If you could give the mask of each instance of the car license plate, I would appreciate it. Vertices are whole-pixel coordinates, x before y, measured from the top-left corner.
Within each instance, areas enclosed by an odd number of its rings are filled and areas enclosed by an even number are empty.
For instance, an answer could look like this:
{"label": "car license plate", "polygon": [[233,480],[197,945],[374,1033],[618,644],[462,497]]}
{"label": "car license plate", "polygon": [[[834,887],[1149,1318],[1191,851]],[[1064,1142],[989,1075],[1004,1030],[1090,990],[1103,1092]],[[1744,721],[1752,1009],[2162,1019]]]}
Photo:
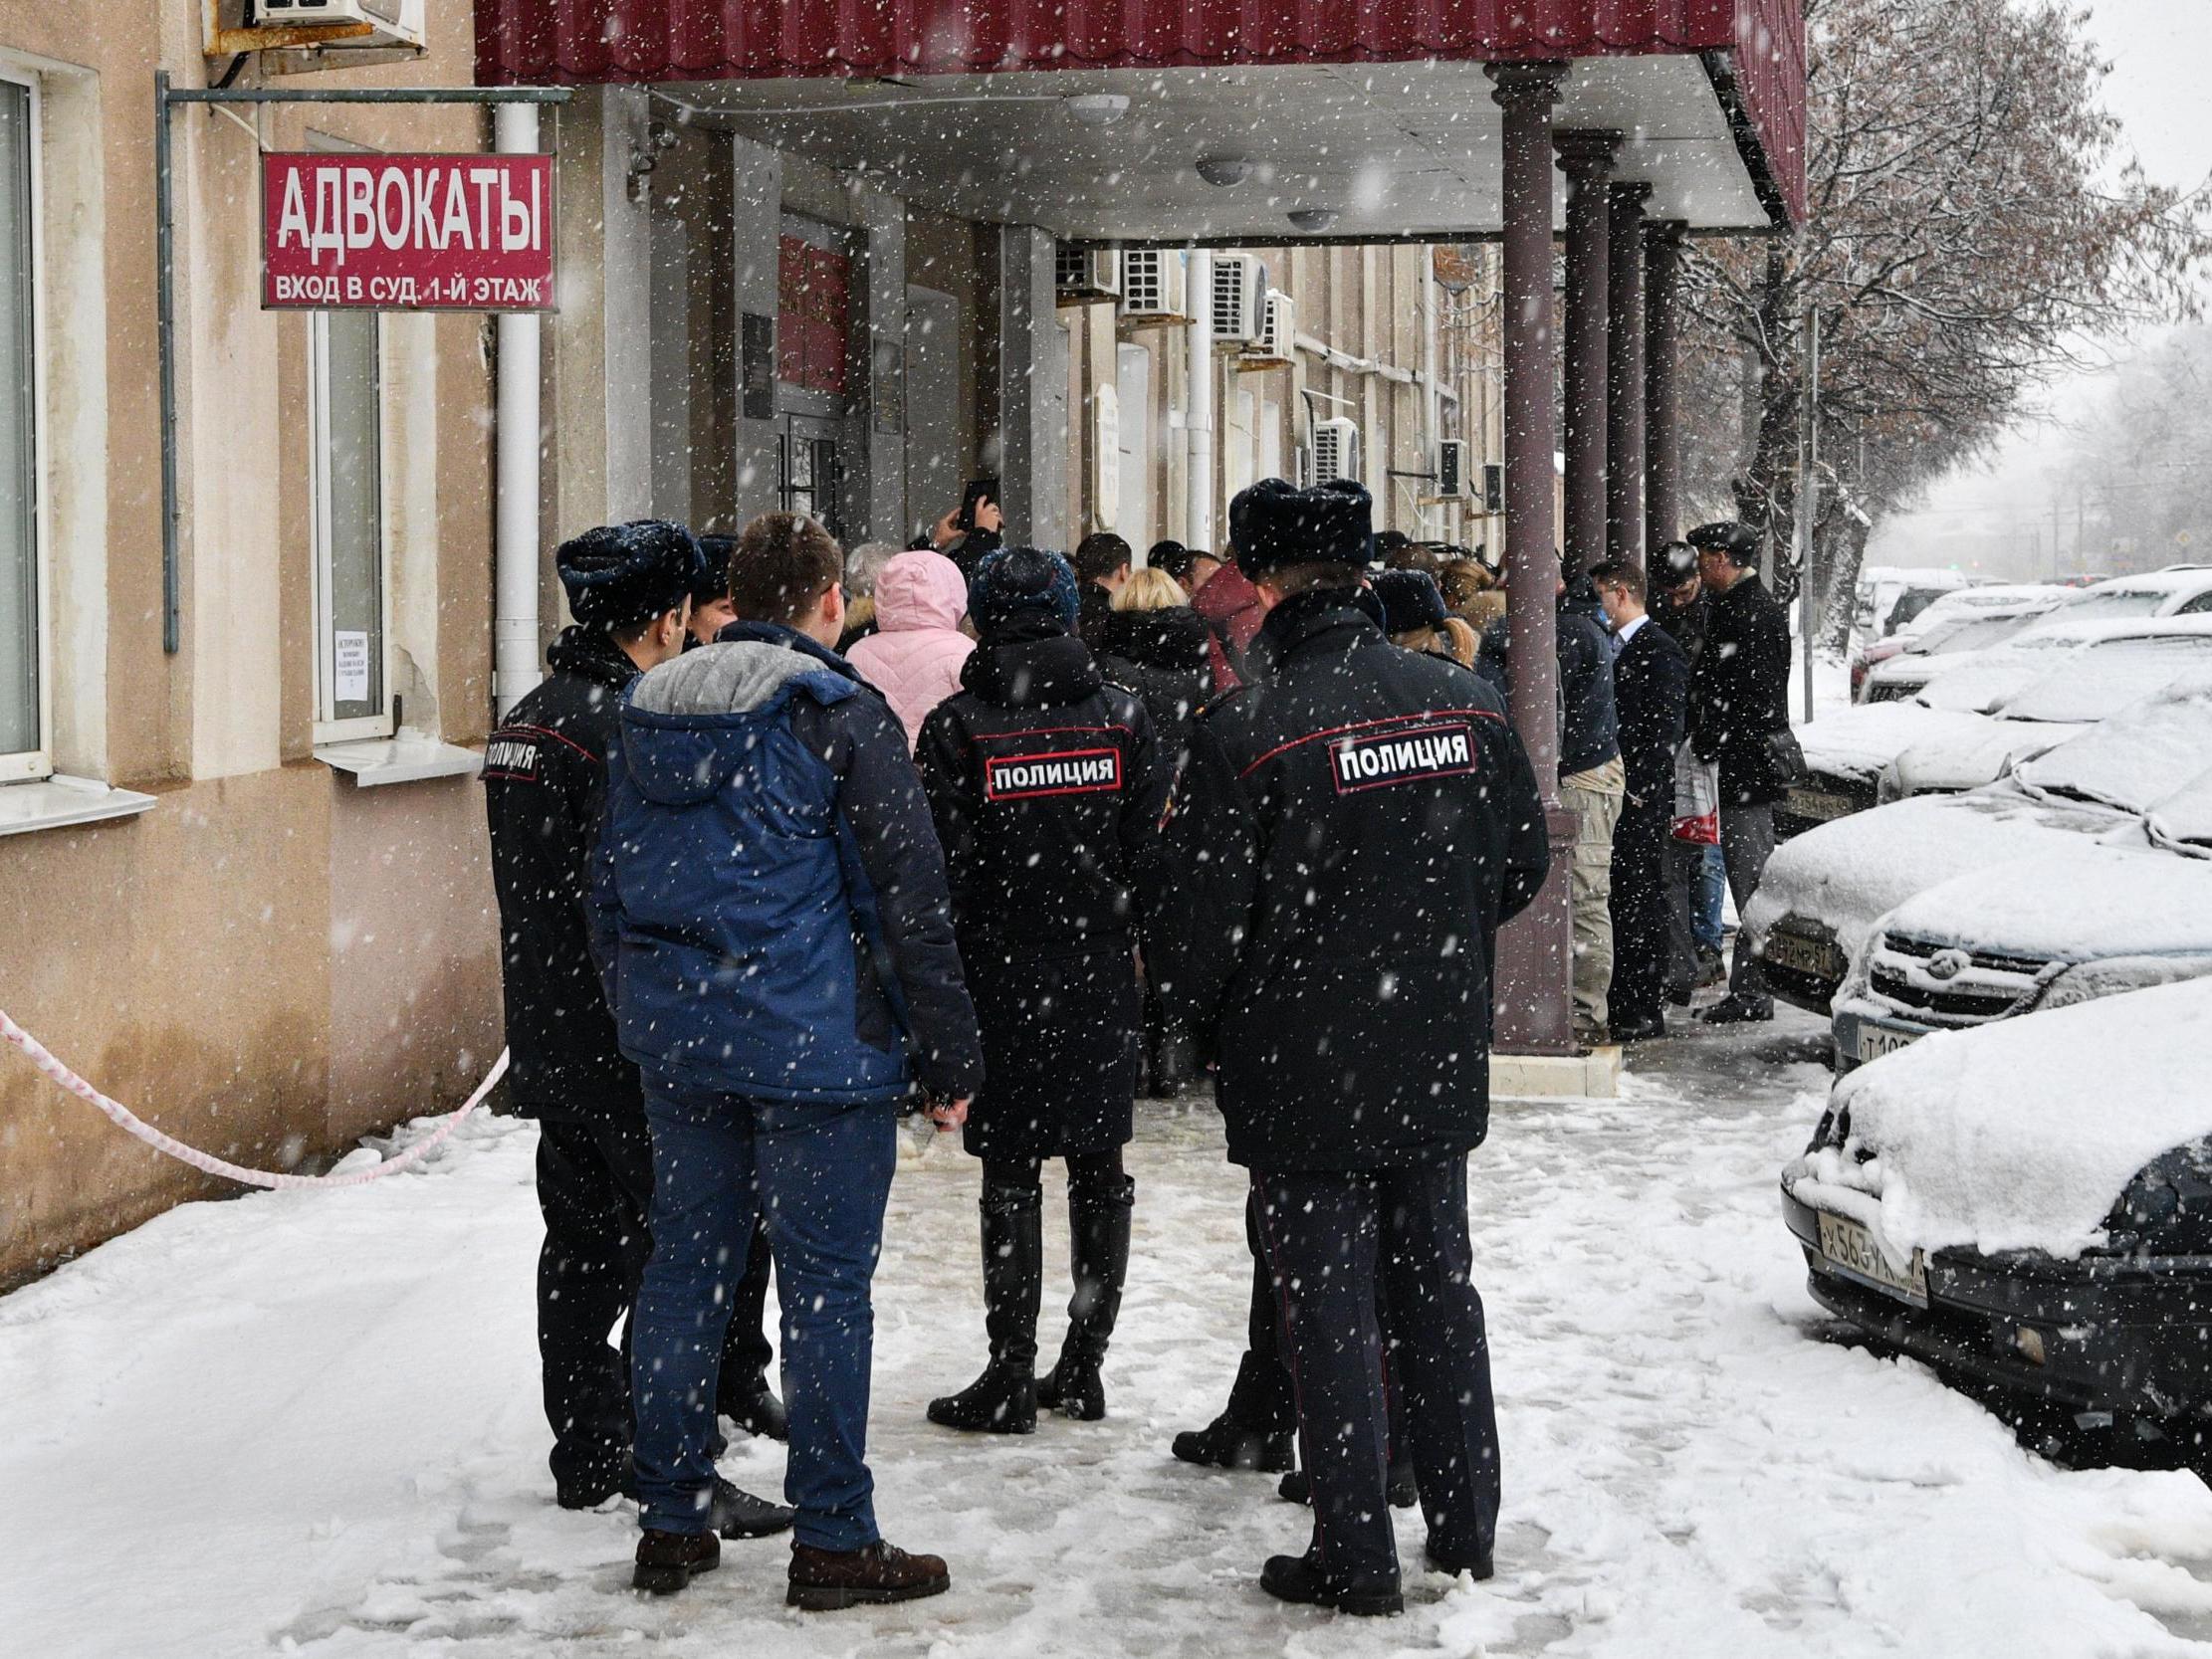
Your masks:
{"label": "car license plate", "polygon": [[1855,1045],[1858,1060],[1863,1063],[1872,1061],[1909,1046],[1926,1033],[1922,1031],[1881,1025],[1862,1019],[1857,1028]]}
{"label": "car license plate", "polygon": [[1788,798],[1788,811],[1799,818],[1820,822],[1827,822],[1855,813],[1858,807],[1849,795],[1801,787],[1791,788]]}
{"label": "car license plate", "polygon": [[1833,1268],[1897,1298],[1925,1308],[1927,1302],[1924,1255],[1915,1249],[1907,1269],[1901,1273],[1889,1264],[1866,1227],[1848,1218],[1823,1211],[1818,1214],[1820,1254]]}
{"label": "car license plate", "polygon": [[1825,982],[1840,982],[1845,972],[1842,949],[1832,940],[1819,939],[1777,928],[1769,933],[1765,948],[1765,956],[1771,963],[1803,973]]}

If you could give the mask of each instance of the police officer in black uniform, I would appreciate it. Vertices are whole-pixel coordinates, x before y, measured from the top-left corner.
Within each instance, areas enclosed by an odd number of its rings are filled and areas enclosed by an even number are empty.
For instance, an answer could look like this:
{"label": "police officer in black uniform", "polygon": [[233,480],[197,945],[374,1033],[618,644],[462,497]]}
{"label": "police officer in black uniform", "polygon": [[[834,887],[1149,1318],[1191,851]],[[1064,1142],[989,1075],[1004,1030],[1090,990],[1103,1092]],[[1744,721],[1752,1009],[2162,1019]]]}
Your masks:
{"label": "police officer in black uniform", "polygon": [[[1157,872],[1157,828],[1170,778],[1142,700],[1105,682],[1088,646],[1072,634],[1080,607],[1073,568],[1058,554],[1017,547],[988,555],[971,583],[969,608],[983,639],[962,669],[962,688],[924,722],[916,755],[945,855],[961,955],[983,1035],[986,1082],[970,1108],[964,1144],[984,1162],[981,1213],[989,1365],[970,1387],[929,1404],[931,1421],[977,1432],[1031,1433],[1039,1405],[1085,1421],[1106,1414],[1100,1370],[1117,1318],[1129,1253],[1134,1186],[1121,1152],[1131,1138],[1143,1012],[1131,953],[1145,909],[1139,892]],[[1057,1157],[1067,1162],[1073,1296],[1059,1361],[1042,1379],[1034,1376],[1041,1284],[1041,1161]]]}
{"label": "police officer in black uniform", "polygon": [[1471,1282],[1464,1159],[1486,1133],[1493,933],[1540,890],[1549,855],[1532,769],[1495,694],[1455,666],[1392,647],[1354,596],[1372,524],[1367,491],[1345,480],[1305,492],[1271,479],[1239,494],[1229,510],[1236,560],[1269,609],[1257,641],[1268,672],[1202,712],[1165,826],[1182,919],[1167,974],[1215,1060],[1230,1159],[1251,1171],[1260,1236],[1280,1308],[1315,1515],[1309,1550],[1267,1561],[1261,1586],[1282,1599],[1375,1614],[1401,1609],[1400,1573],[1388,1511],[1378,1276],[1402,1330],[1396,1355],[1433,1568],[1488,1576],[1499,1498],[1499,1467],[1481,1303]]}
{"label": "police officer in black uniform", "polygon": [[[547,1231],[537,1276],[544,1401],[555,1441],[550,1461],[562,1507],[592,1508],[629,1484],[632,1432],[627,1360],[606,1340],[632,1301],[651,1244],[647,1226],[653,1176],[638,1069],[622,1057],[587,941],[588,869],[603,811],[606,744],[616,728],[622,693],[639,674],[683,650],[691,592],[705,583],[705,564],[698,542],[680,524],[645,520],[591,530],[560,545],[554,561],[575,619],[549,648],[550,677],[517,704],[488,741],[484,771],[495,885],[500,908],[512,1112],[539,1120],[538,1186]],[[741,1293],[726,1367],[740,1377],[724,1406],[757,1432],[781,1423],[782,1412],[764,1378],[770,1351],[761,1335],[766,1262]],[[730,1489],[722,1504],[732,1517],[751,1514],[756,1531],[791,1513]]]}

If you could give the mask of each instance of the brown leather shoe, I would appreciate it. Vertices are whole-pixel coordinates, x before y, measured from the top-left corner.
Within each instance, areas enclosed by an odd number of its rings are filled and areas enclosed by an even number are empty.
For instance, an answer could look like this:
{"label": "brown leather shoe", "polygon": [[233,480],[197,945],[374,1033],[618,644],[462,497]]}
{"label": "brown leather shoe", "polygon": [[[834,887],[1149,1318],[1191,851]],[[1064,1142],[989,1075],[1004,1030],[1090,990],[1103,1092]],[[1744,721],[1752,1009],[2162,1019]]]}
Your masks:
{"label": "brown leather shoe", "polygon": [[786,1604],[809,1610],[833,1610],[857,1605],[895,1602],[942,1594],[951,1587],[947,1562],[935,1555],[911,1555],[881,1540],[859,1551],[841,1553],[821,1550],[793,1542]]}
{"label": "brown leather shoe", "polygon": [[719,1563],[720,1542],[715,1533],[681,1534],[648,1529],[643,1532],[636,1551],[633,1587],[656,1594],[671,1594],[684,1588],[693,1576],[714,1569]]}

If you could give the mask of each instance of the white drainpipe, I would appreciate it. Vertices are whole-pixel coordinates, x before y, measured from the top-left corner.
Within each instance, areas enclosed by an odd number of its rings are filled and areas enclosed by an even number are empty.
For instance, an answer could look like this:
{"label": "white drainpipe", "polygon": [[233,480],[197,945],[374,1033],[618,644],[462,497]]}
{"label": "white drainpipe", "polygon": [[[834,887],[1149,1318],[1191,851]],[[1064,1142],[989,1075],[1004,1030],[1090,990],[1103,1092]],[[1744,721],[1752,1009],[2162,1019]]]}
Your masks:
{"label": "white drainpipe", "polygon": [[1190,254],[1185,295],[1193,315],[1186,331],[1187,381],[1185,428],[1188,447],[1186,517],[1186,544],[1220,554],[1224,551],[1216,539],[1214,502],[1214,391],[1213,259],[1211,251],[1195,250]]}
{"label": "white drainpipe", "polygon": [[[541,448],[541,318],[537,313],[503,312],[497,319],[495,573],[495,701],[502,718],[542,680],[539,651]],[[538,105],[518,103],[498,104],[495,114],[496,149],[502,153],[536,153],[540,146]]]}

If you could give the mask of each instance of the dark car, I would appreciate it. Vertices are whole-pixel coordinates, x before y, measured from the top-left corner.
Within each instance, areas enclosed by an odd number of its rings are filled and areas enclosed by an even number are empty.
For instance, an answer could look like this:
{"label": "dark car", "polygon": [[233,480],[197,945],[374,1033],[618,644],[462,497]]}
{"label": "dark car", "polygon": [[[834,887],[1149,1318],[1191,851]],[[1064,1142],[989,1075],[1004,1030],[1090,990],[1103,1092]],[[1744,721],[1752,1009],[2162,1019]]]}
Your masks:
{"label": "dark car", "polygon": [[[2127,1452],[2212,1468],[2212,1346],[2203,1339],[2212,1302],[2212,1103],[2197,1081],[2197,1056],[2212,1025],[2212,980],[2195,980],[1940,1037],[1862,1068],[1839,1083],[1806,1153],[1783,1173],[1783,1216],[1805,1257],[1813,1300],[1864,1338],[1925,1361],[1948,1379],[2043,1410]],[[1904,1193],[1901,1241],[1884,1235],[1889,1190]]]}

